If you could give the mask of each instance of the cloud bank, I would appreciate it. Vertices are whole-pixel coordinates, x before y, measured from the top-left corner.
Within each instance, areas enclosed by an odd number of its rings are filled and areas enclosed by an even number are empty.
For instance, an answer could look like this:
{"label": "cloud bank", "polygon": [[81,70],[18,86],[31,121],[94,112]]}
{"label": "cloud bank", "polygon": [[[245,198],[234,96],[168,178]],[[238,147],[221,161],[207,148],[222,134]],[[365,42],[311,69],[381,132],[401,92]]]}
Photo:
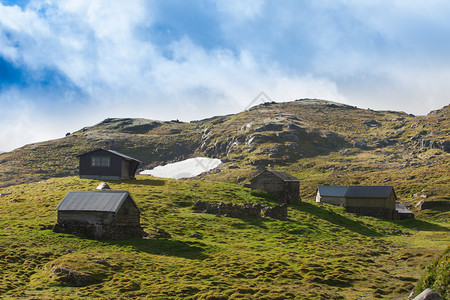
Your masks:
{"label": "cloud bank", "polygon": [[0,7],[0,150],[10,150],[23,144],[57,137],[108,117],[141,117],[153,119],[178,119],[186,121],[243,110],[262,90],[275,101],[286,101],[302,98],[321,98],[374,109],[391,109],[423,114],[448,104],[450,88],[446,82],[450,72],[450,40],[445,38],[450,32],[449,18],[450,6],[446,1],[430,1],[425,4],[417,1],[382,1],[366,2],[345,0],[313,2],[307,1],[221,1],[199,1],[192,3],[181,1],[50,1],[32,0],[17,6],[4,1]]}

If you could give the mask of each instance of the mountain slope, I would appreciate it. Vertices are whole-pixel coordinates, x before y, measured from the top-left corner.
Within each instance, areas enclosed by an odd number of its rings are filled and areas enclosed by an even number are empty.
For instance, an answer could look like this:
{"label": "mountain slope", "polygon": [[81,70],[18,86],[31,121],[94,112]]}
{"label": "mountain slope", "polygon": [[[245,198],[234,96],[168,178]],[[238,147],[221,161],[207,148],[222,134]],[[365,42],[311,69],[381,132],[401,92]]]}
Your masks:
{"label": "mountain slope", "polygon": [[107,119],[97,125],[84,128],[61,139],[28,145],[8,153],[0,154],[0,181],[3,186],[55,177],[77,174],[77,154],[99,147],[107,147],[142,160],[145,168],[196,156],[216,157],[224,160],[222,166],[201,178],[233,182],[245,182],[259,170],[270,165],[275,168],[288,171],[303,180],[302,195],[311,197],[317,184],[387,184],[396,186],[398,194],[403,201],[410,200],[412,195],[417,194],[412,200],[418,201],[424,197],[440,200],[448,200],[449,190],[447,186],[448,179],[449,153],[450,105],[424,116],[413,116],[402,112],[366,110],[329,101],[305,99],[283,103],[264,103],[241,113],[185,123],[176,120],[167,122],[142,119]]}

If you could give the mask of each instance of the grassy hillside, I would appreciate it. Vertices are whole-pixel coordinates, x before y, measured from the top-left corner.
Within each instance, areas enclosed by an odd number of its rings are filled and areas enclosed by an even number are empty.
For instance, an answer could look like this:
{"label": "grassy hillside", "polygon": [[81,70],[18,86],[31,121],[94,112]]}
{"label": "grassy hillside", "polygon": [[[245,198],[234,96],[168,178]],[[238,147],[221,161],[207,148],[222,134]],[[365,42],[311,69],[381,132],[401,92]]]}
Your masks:
{"label": "grassy hillside", "polygon": [[[419,213],[416,220],[393,221],[357,216],[344,212],[342,208],[313,203],[307,196],[304,203],[289,207],[289,219],[284,221],[267,218],[255,219],[237,219],[192,212],[191,205],[197,200],[240,203],[253,202],[271,203],[269,199],[256,195],[240,185],[222,182],[202,181],[179,181],[139,176],[137,181],[107,182],[114,190],[129,190],[143,211],[142,224],[147,232],[160,227],[172,235],[171,239],[90,240],[67,234],[58,234],[39,228],[56,222],[55,207],[69,190],[94,190],[99,181],[69,177],[0,188],[0,194],[11,193],[0,197],[0,271],[2,275],[0,283],[0,294],[5,298],[71,299],[80,297],[128,299],[132,298],[189,299],[350,299],[364,298],[405,299],[421,276],[424,268],[449,245],[448,224],[429,214]],[[52,267],[65,267],[94,277],[97,283],[83,287],[74,287],[60,281],[52,271]]]}

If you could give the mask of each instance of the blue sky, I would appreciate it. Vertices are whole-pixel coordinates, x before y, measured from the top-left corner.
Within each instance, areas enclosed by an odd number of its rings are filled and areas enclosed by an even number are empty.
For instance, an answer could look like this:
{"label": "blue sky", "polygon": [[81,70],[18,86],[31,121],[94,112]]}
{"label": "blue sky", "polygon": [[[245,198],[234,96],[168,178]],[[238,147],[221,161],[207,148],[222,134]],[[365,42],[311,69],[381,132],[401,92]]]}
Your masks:
{"label": "blue sky", "polygon": [[178,119],[186,121],[242,111],[263,90],[273,101],[289,101],[302,98],[320,98],[378,110],[397,110],[415,114],[425,114],[450,103],[450,0],[417,1],[413,0],[327,0],[319,1],[287,0],[237,0],[91,1],[77,0],[55,1],[47,0],[0,1],[0,150],[8,151],[25,144],[61,137],[66,133],[97,123],[108,117],[139,117],[163,120]]}

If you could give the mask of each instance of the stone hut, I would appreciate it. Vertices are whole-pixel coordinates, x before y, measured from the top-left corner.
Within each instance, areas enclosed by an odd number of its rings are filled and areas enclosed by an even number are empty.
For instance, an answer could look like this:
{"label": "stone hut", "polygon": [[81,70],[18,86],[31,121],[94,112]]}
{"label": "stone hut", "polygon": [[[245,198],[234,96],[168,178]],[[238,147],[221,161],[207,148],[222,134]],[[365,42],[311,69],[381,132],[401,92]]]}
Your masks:
{"label": "stone hut", "polygon": [[258,189],[272,194],[277,197],[278,201],[289,204],[301,201],[299,188],[300,184],[300,180],[289,174],[281,171],[269,170],[266,169],[254,177],[251,181],[250,188],[254,190]]}
{"label": "stone hut", "polygon": [[140,225],[140,215],[141,211],[131,196],[128,191],[72,191],[68,193],[55,209],[58,213],[57,218],[57,223],[54,227],[55,232],[71,233],[97,239],[105,238],[110,239],[130,237],[143,237],[143,231]]}
{"label": "stone hut", "polygon": [[78,155],[79,159],[79,172],[80,178],[115,180],[128,179],[134,179],[138,167],[141,162],[136,159],[112,150],[108,150],[100,148],[80,155]]}

